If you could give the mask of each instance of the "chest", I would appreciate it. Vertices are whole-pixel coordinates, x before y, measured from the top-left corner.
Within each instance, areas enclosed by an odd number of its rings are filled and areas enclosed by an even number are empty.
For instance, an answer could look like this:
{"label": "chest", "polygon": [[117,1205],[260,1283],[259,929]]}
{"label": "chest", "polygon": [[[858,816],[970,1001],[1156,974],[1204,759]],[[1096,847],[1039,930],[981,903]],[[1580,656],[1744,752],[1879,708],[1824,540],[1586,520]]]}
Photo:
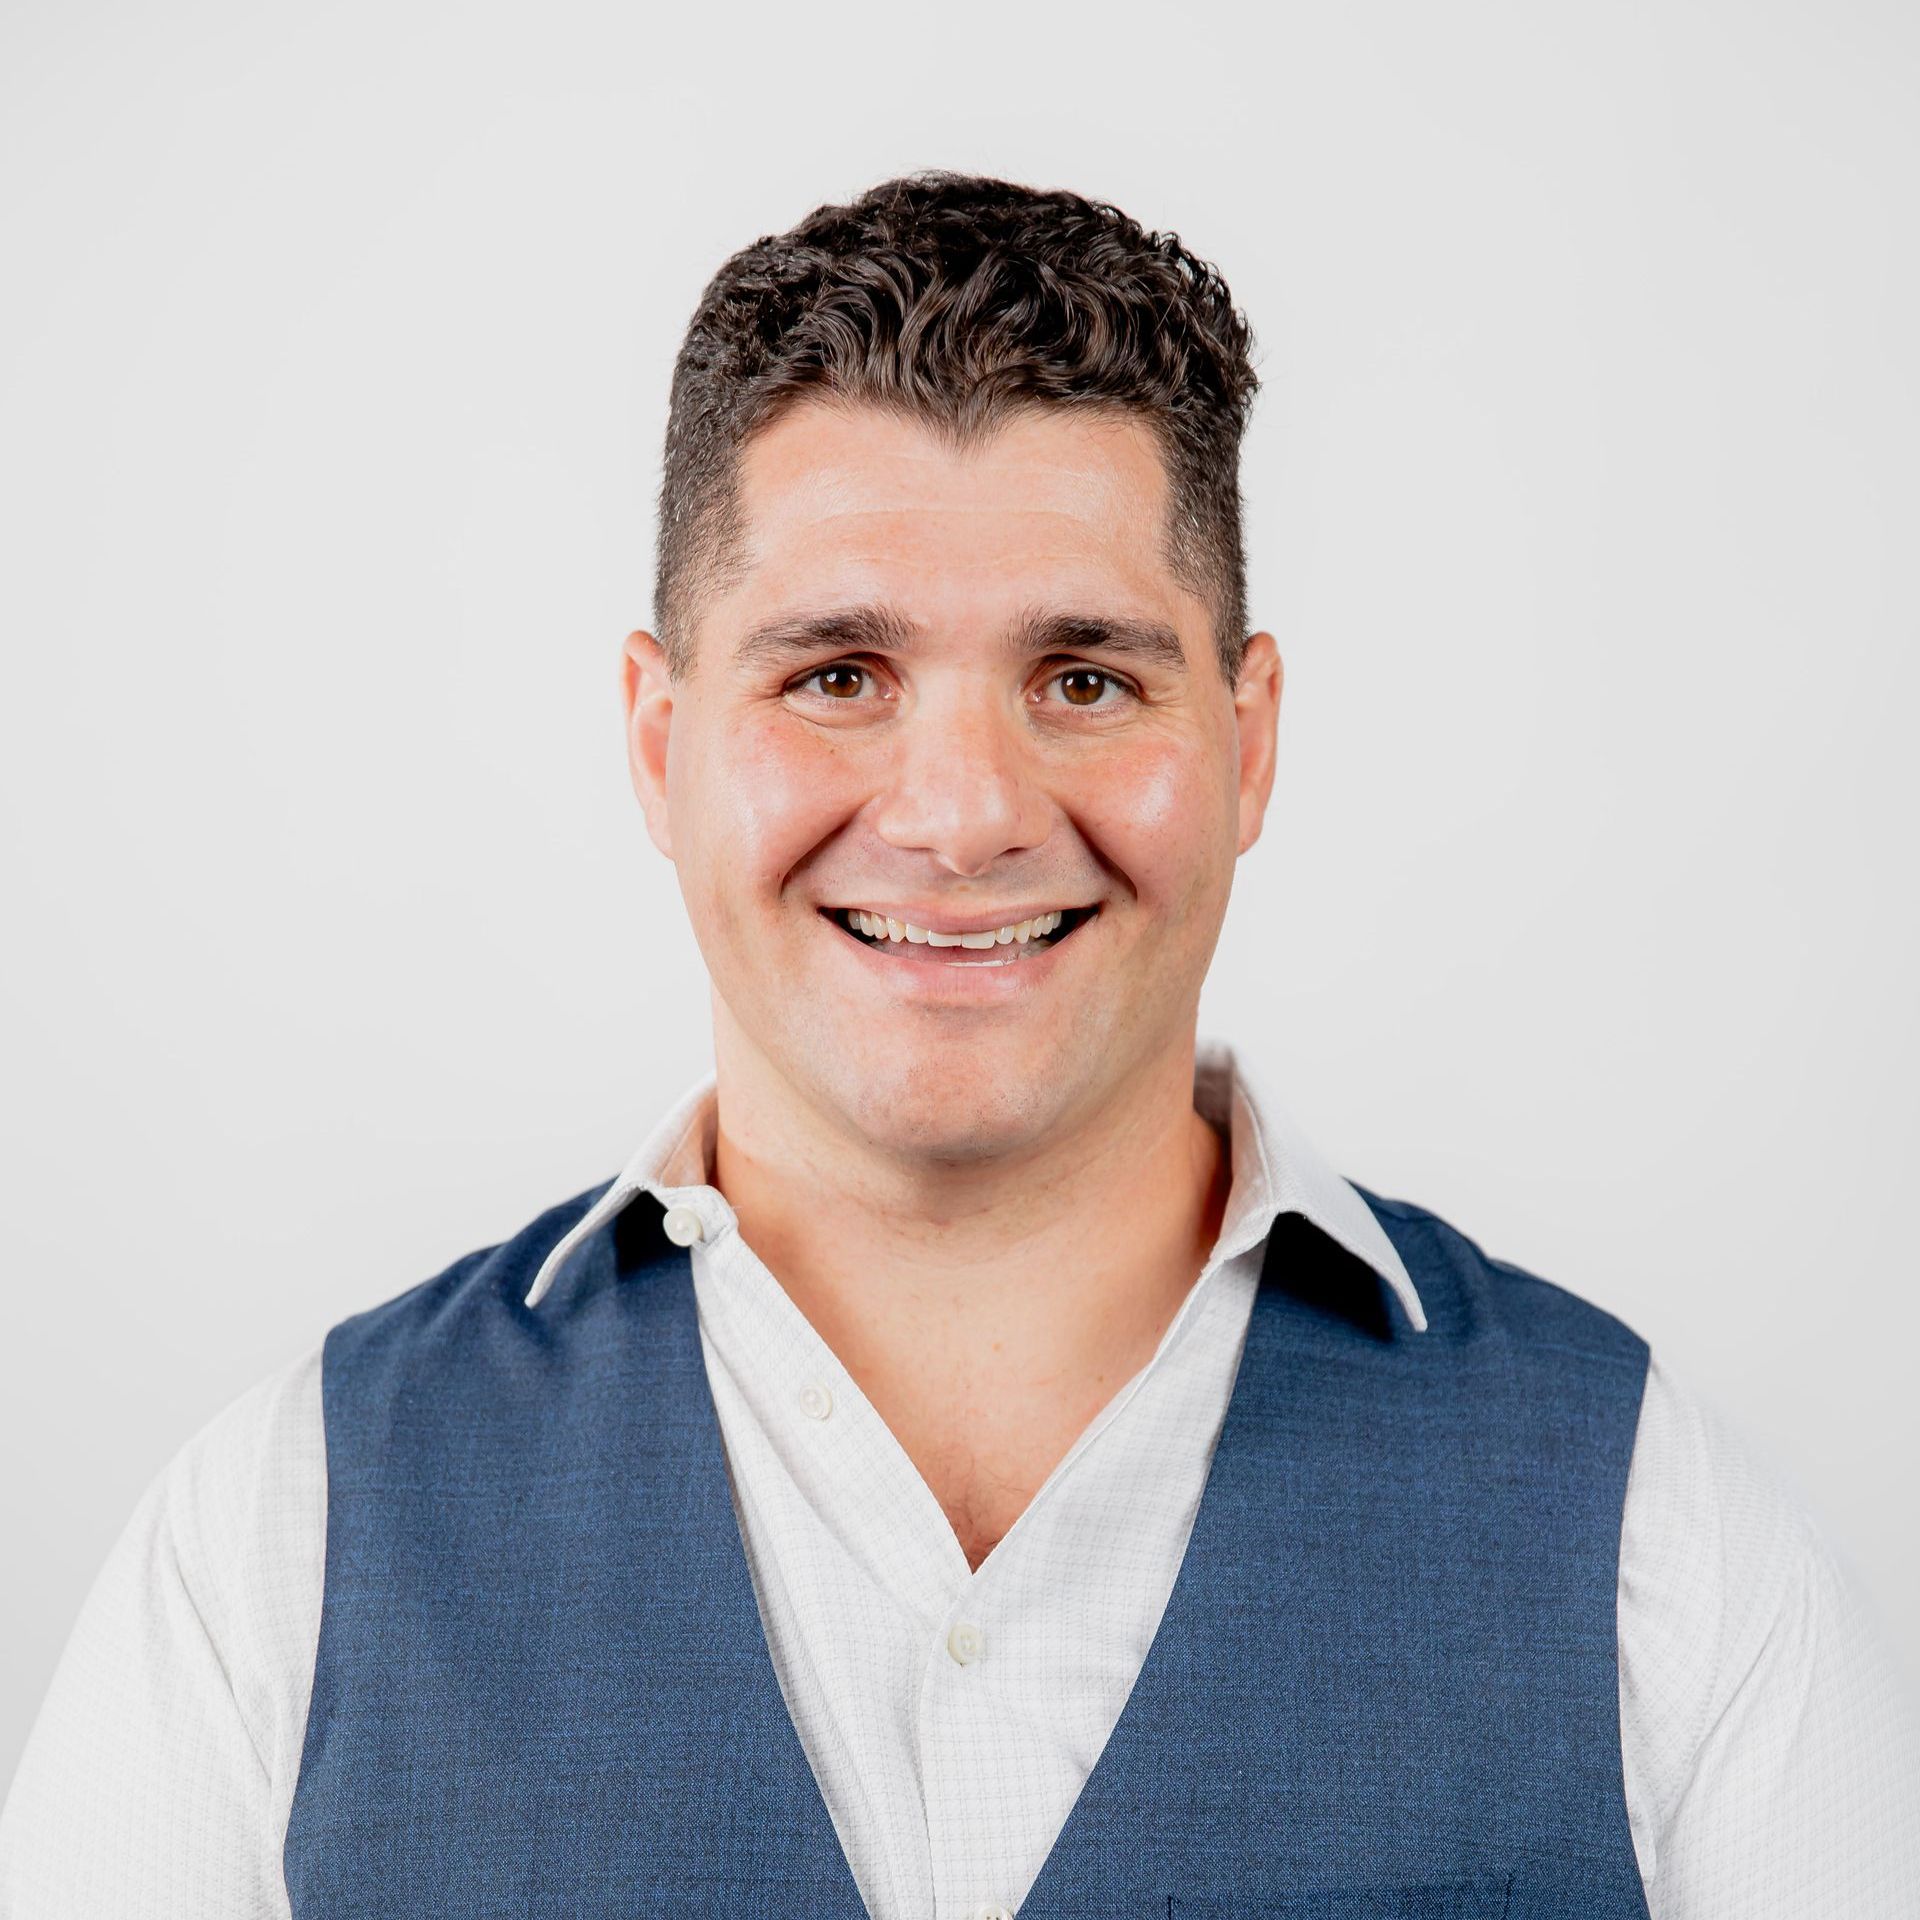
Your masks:
{"label": "chest", "polygon": [[[1022,1450],[965,1445],[955,1474],[953,1427],[930,1422],[921,1517],[960,1516],[975,1549],[1013,1511],[1020,1550],[955,1583],[952,1555],[914,1557],[930,1530],[888,1525],[890,1487],[836,1568],[806,1498],[776,1499],[749,1477],[745,1559],[682,1266],[667,1285],[610,1290],[562,1377],[544,1349],[450,1348],[444,1313],[421,1336],[425,1363],[396,1368],[372,1343],[328,1345],[329,1570],[307,1743],[285,1851],[293,1914],[513,1911],[542,1916],[775,1910],[902,1915],[1004,1904],[1035,1920],[1092,1912],[1643,1920],[1621,1801],[1611,1562],[1638,1381],[1545,1347],[1539,1382],[1517,1375],[1509,1352],[1471,1380],[1419,1376],[1280,1294],[1263,1296],[1216,1453],[1180,1443],[1182,1421],[1115,1421],[1054,1486]],[[889,1606],[924,1579],[937,1631],[888,1632]],[[865,1736],[890,1703],[910,1738],[897,1765]],[[1183,1460],[1202,1477],[1184,1510],[1154,1459]],[[840,1431],[821,1418],[801,1430],[829,1460]],[[1064,1674],[1076,1652],[1116,1656]],[[984,1630],[960,1652],[946,1629]]]}
{"label": "chest", "polygon": [[1064,1406],[1030,1406],[1003,1414],[993,1407],[965,1408],[943,1419],[931,1417],[902,1399],[893,1399],[887,1425],[897,1443],[903,1464],[925,1484],[956,1539],[970,1571],[976,1571],[1012,1529],[1074,1447],[1100,1409],[1076,1400]]}
{"label": "chest", "polygon": [[[869,1473],[916,1479],[943,1516],[971,1572],[977,1571],[1070,1458],[1078,1480],[1121,1477],[1143,1485],[1158,1473],[1185,1477],[1197,1498],[1198,1476],[1172,1454],[1202,1452],[1218,1425],[1231,1385],[1235,1329],[1243,1326],[1252,1287],[1242,1275],[1232,1288],[1223,1279],[1208,1312],[1197,1317],[1178,1362],[1158,1369],[1145,1395],[1131,1389],[1134,1377],[1152,1356],[1151,1343],[1111,1360],[1098,1372],[1034,1383],[976,1374],[955,1386],[939,1370],[891,1373],[866,1363],[849,1369],[875,1429]],[[1097,1461],[1083,1442],[1100,1439]]]}

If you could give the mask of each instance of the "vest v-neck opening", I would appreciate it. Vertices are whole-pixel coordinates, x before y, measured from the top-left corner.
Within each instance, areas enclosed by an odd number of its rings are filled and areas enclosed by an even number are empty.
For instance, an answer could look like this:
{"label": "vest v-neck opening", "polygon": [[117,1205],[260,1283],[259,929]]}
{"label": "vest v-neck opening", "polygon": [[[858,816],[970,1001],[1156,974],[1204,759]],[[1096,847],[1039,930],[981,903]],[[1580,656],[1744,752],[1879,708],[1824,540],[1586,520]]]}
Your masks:
{"label": "vest v-neck opening", "polygon": [[[1163,1647],[1171,1632],[1178,1637],[1185,1623],[1183,1615],[1194,1606],[1194,1583],[1189,1576],[1197,1541],[1205,1552],[1223,1544],[1209,1524],[1209,1502],[1230,1438],[1237,1440],[1237,1417],[1250,1364],[1258,1371],[1270,1363],[1268,1349],[1277,1335],[1272,1315],[1261,1311],[1260,1292],[1267,1290],[1274,1248],[1284,1236],[1276,1234],[1270,1241],[1217,1444],[1205,1476],[1196,1513],[1166,1605],[1150,1639],[1146,1656],[1117,1718],[1030,1889],[1014,1905],[1021,1914],[1028,1912],[1027,1902],[1046,1887],[1050,1868],[1075,1835],[1075,1820],[1115,1746],[1126,1737],[1136,1700],[1145,1688],[1160,1693],[1168,1685]],[[640,1284],[669,1288],[678,1304],[670,1317],[679,1339],[685,1342],[690,1330],[692,1358],[698,1368],[714,1467],[725,1473],[724,1442],[700,1348],[691,1259],[664,1261],[640,1278]],[[795,1747],[804,1754],[804,1747],[781,1685],[762,1617],[759,1649],[766,1677],[780,1696]],[[751,1592],[751,1571],[736,1512],[732,1552],[727,1556],[729,1576]],[[822,1824],[833,1833],[851,1880],[853,1876],[826,1797],[808,1764],[814,1799]],[[1126,1390],[1135,1392],[1151,1361],[1133,1375]],[[1194,1296],[1191,1289],[1174,1319],[1185,1316]],[[1155,1352],[1163,1351],[1175,1329],[1171,1322]],[[954,1536],[956,1559],[965,1568],[964,1554]],[[969,1578],[977,1579],[989,1563],[984,1560],[980,1569],[970,1569]],[[1122,1409],[1109,1402],[1108,1410],[1116,1418]],[[1003,1538],[1011,1540],[1018,1522]]]}

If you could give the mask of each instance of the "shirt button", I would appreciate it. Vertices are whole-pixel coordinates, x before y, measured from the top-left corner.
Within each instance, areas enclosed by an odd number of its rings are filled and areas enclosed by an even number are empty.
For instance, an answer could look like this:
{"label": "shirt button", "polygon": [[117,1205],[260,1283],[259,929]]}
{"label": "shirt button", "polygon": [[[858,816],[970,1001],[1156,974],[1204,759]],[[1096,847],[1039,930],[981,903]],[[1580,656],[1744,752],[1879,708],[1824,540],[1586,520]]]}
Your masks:
{"label": "shirt button", "polygon": [[971,1920],[1014,1920],[1012,1909],[1005,1906],[996,1904],[982,1906],[976,1909]]}
{"label": "shirt button", "polygon": [[810,1417],[817,1420],[825,1420],[832,1412],[832,1398],[830,1390],[821,1382],[815,1381],[806,1384],[799,1396],[802,1409]]}
{"label": "shirt button", "polygon": [[676,1204],[665,1211],[662,1221],[662,1227],[670,1241],[679,1246],[688,1247],[702,1240],[704,1236],[704,1224],[698,1212],[690,1206]]}
{"label": "shirt button", "polygon": [[984,1650],[984,1633],[978,1626],[967,1622],[957,1622],[947,1637],[948,1650],[955,1661],[964,1665],[981,1656]]}

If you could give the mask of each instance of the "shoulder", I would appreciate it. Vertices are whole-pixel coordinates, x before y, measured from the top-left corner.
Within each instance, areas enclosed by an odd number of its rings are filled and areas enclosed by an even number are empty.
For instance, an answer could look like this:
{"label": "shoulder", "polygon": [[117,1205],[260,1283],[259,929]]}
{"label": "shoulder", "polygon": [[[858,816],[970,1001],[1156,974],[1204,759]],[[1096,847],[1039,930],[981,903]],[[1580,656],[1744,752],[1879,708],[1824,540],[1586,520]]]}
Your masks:
{"label": "shoulder", "polygon": [[[1729,1849],[1712,1871],[1731,1871],[1733,1850],[1759,1862],[1770,1847],[1788,1847],[1806,1795],[1827,1799],[1844,1789],[1861,1818],[1882,1794],[1920,1792],[1911,1706],[1882,1628],[1851,1566],[1822,1532],[1795,1484],[1725,1414],[1655,1361],[1649,1368],[1622,1519],[1618,1613],[1621,1720],[1629,1805],[1645,1871],[1671,1889],[1682,1874],[1703,1870],[1702,1847]],[[1808,1836],[1795,1858],[1812,1858],[1832,1843]]]}
{"label": "shoulder", "polygon": [[1802,1500],[1784,1478],[1724,1415],[1655,1360],[1649,1368],[1621,1523],[1620,1595],[1623,1673],[1646,1746],[1660,1748],[1677,1771],[1725,1709],[1730,1690],[1785,1621],[1803,1622],[1828,1599],[1839,1573]]}
{"label": "shoulder", "polygon": [[266,1375],[214,1415],[180,1447],[147,1490],[145,1524],[130,1524],[128,1548],[152,1557],[141,1584],[151,1588],[176,1579],[221,1656],[239,1711],[270,1774],[290,1773],[297,1761],[324,1577],[326,1523],[326,1455],[321,1396],[321,1348],[316,1344]]}
{"label": "shoulder", "polygon": [[196,1531],[214,1551],[238,1543],[254,1521],[271,1517],[274,1492],[292,1481],[304,1482],[308,1465],[324,1465],[323,1451],[317,1447],[321,1347],[313,1344],[254,1383],[205,1421],[177,1450],[155,1479],[160,1495],[178,1524]]}
{"label": "shoulder", "polygon": [[[1737,1631],[1742,1621],[1776,1612],[1782,1600],[1827,1563],[1827,1550],[1804,1501],[1779,1468],[1722,1412],[1655,1358],[1651,1362],[1630,1476],[1624,1547],[1632,1549],[1637,1598],[1664,1595],[1671,1601],[1712,1601],[1718,1627]],[[1669,1604],[1667,1614],[1701,1625],[1697,1609]],[[1737,1590],[1731,1590],[1727,1575],[1738,1576]]]}
{"label": "shoulder", "polygon": [[100,1571],[86,1606],[93,1609],[114,1598],[122,1586],[154,1592],[170,1584],[179,1588],[215,1640],[227,1646],[244,1640],[253,1628],[251,1603],[289,1548],[304,1552],[324,1516],[325,1460],[320,1398],[321,1349],[314,1345],[264,1376],[204,1422],[149,1479]]}
{"label": "shoulder", "polygon": [[50,1911],[80,1911],[102,1887],[138,1887],[189,1906],[213,1884],[267,1888],[259,1835],[285,1814],[296,1778],[323,1591],[326,1489],[319,1389],[320,1351],[315,1347],[273,1370],[204,1422],[149,1480],[91,1583],[33,1725],[0,1820],[0,1909],[32,1899]]}

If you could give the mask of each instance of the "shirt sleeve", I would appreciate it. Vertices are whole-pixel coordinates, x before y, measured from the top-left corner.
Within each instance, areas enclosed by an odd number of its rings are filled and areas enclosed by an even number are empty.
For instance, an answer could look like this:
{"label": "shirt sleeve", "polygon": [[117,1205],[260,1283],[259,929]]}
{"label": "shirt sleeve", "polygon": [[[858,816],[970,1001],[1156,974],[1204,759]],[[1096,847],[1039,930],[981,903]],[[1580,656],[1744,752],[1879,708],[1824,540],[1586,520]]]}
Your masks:
{"label": "shirt sleeve", "polygon": [[310,1682],[324,1560],[324,1455],[317,1350],[259,1383],[200,1430],[150,1482],[90,1587],[55,1671],[0,1817],[0,1917],[30,1920],[288,1920],[281,1854]]}
{"label": "shirt sleeve", "polygon": [[1920,1913],[1920,1721],[1913,1690],[1853,1569],[1822,1535],[1795,1492],[1717,1412],[1680,1390],[1656,1364],[1650,1368],[1623,1516],[1619,1607],[1621,1722],[1629,1809],[1652,1920],[1914,1920]]}

